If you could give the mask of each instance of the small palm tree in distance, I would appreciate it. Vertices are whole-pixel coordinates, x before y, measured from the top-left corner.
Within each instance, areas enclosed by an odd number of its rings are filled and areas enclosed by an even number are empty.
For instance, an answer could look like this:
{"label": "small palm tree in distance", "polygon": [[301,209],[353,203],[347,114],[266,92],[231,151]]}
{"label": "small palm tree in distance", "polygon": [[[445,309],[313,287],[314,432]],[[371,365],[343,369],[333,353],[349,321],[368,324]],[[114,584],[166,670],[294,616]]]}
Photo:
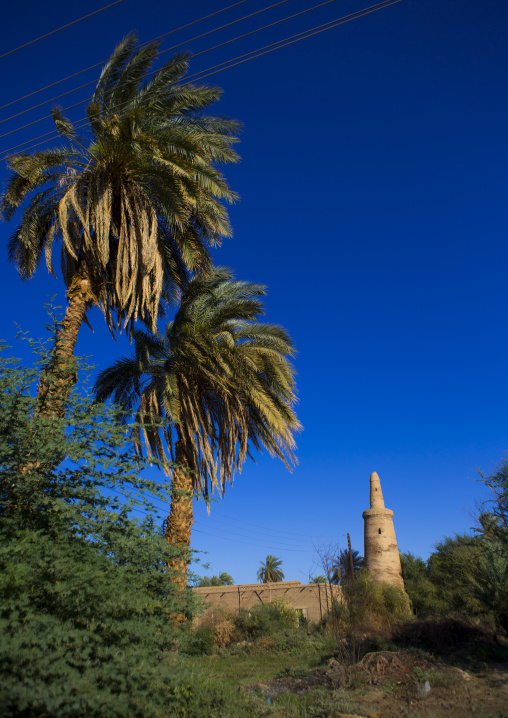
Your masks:
{"label": "small palm tree in distance", "polygon": [[319,583],[325,583],[327,582],[327,578],[324,574],[320,574],[309,578],[310,579],[310,583],[318,584]]}
{"label": "small palm tree in distance", "polygon": [[280,582],[285,578],[283,571],[281,570],[282,560],[272,555],[267,555],[265,562],[261,564],[257,574],[257,580],[263,583]]}
{"label": "small palm tree in distance", "polygon": [[[333,562],[328,573],[330,583],[337,585],[350,578],[350,567],[349,550],[343,549]],[[355,574],[364,564],[364,560],[357,550],[352,550],[353,570]]]}

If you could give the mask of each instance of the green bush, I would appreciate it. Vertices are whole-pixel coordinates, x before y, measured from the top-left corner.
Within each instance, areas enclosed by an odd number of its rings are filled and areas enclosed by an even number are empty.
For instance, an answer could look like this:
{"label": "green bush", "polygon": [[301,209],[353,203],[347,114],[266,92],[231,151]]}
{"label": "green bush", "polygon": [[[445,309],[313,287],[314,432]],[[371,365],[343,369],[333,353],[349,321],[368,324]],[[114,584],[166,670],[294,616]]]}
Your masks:
{"label": "green bush", "polygon": [[373,630],[389,629],[394,623],[408,618],[411,614],[409,603],[404,591],[395,586],[388,584],[378,584],[373,582],[365,569],[360,569],[354,582],[348,580],[343,582],[342,589],[342,597],[333,603],[332,608],[326,620],[328,628],[335,634],[338,639],[345,638]]}
{"label": "green bush", "polygon": [[[66,419],[34,414],[34,402],[29,393],[41,369],[26,369],[19,361],[0,357],[0,612],[0,702],[3,716],[110,718],[163,716],[184,700],[174,692],[186,673],[171,651],[180,633],[169,617],[177,612],[190,610],[187,597],[178,594],[165,566],[177,553],[163,540],[145,495],[148,491],[168,501],[168,489],[143,478],[142,471],[146,465],[135,456],[114,407],[94,404],[88,396],[74,392],[65,402]],[[132,518],[132,510],[140,511],[142,520]]]}
{"label": "green bush", "polygon": [[272,636],[286,630],[297,630],[299,625],[299,612],[280,599],[276,599],[270,602],[258,604],[248,610],[243,609],[234,617],[234,621],[237,632],[236,639],[241,640],[242,638],[253,639],[263,636]]}
{"label": "green bush", "polygon": [[214,638],[214,629],[212,625],[204,624],[190,631],[182,636],[179,644],[181,653],[191,656],[210,655],[213,653],[215,645]]}

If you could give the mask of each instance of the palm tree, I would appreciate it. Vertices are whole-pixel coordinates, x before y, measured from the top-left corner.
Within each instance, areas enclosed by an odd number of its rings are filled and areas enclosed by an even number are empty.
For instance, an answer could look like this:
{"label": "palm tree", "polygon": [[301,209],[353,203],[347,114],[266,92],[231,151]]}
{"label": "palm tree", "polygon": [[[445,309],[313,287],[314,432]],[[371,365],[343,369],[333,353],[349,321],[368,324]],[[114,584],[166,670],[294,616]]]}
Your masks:
{"label": "palm tree", "polygon": [[[278,326],[257,321],[263,310],[260,298],[266,291],[261,285],[234,280],[229,270],[217,267],[208,278],[195,277],[184,288],[179,309],[164,334],[134,331],[134,355],[117,361],[98,375],[95,388],[98,400],[103,401],[111,397],[126,410],[126,417],[137,406],[139,429],[135,437],[140,452],[143,438],[149,456],[157,459],[172,478],[171,510],[166,522],[165,534],[169,542],[189,550],[193,518],[193,492],[206,497],[215,487],[221,496],[252,450],[267,449],[270,455],[279,457],[288,469],[295,463],[293,433],[301,428],[293,408],[295,397],[293,368],[288,358],[294,354],[293,345],[285,330]],[[185,587],[187,563],[181,560],[172,566],[180,573],[181,586]]]}
{"label": "palm tree", "polygon": [[217,164],[235,162],[238,158],[232,147],[240,125],[232,120],[207,115],[203,112],[219,98],[219,88],[181,83],[188,66],[184,55],[175,56],[154,74],[151,69],[159,54],[156,42],[136,50],[136,36],[130,35],[119,44],[103,70],[87,110],[88,122],[85,138],[79,137],[76,128],[55,108],[52,117],[64,143],[55,148],[12,156],[8,161],[12,172],[0,203],[1,216],[10,221],[19,210],[21,219],[9,242],[9,255],[23,279],[31,279],[44,255],[48,269],[53,275],[52,248],[57,239],[61,245],[61,264],[68,302],[64,320],[57,338],[54,363],[41,378],[38,395],[54,402],[48,413],[62,413],[62,394],[72,386],[72,359],[78,331],[91,305],[100,305],[111,333],[126,327],[131,335],[137,318],[155,330],[161,298],[169,301],[187,278],[187,272],[209,270],[210,260],[207,246],[214,246],[231,233],[224,201],[230,203],[236,198],[217,168]]}
{"label": "palm tree", "polygon": [[322,583],[326,583],[327,581],[327,577],[322,574],[318,574],[320,575],[313,576],[309,578],[309,582],[315,584]]}
{"label": "palm tree", "polygon": [[265,563],[261,563],[257,575],[257,580],[263,583],[276,582],[282,582],[285,576],[280,567],[282,564],[282,560],[272,555],[267,555]]}
{"label": "palm tree", "polygon": [[[328,572],[328,579],[330,583],[338,585],[349,578],[351,574],[349,552],[347,549],[343,549],[332,563]],[[364,564],[364,559],[357,550],[352,550],[353,570],[355,574]]]}

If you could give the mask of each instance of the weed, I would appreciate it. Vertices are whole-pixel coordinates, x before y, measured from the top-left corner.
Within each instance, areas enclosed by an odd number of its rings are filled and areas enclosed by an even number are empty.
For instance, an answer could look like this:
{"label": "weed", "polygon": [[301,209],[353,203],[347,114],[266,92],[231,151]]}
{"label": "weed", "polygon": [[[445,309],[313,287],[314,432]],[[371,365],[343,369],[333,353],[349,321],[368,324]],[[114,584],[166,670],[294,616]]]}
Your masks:
{"label": "weed", "polygon": [[388,696],[396,693],[402,689],[402,683],[396,683],[390,680],[388,680],[380,686],[383,693]]}
{"label": "weed", "polygon": [[300,669],[289,666],[286,666],[274,677],[279,678],[283,678],[287,677],[294,678],[298,678],[306,675],[307,671],[304,669]]}
{"label": "weed", "polygon": [[425,671],[420,667],[416,666],[413,670],[411,676],[412,679],[415,684],[420,685],[428,681],[431,687],[438,687],[449,688],[457,683],[459,679],[457,675],[451,673],[429,669]]}
{"label": "weed", "polygon": [[284,714],[285,718],[331,718],[341,713],[346,713],[350,715],[361,715],[362,713],[357,704],[350,699],[344,691],[339,690],[331,692],[321,689],[307,691],[304,695],[299,696],[289,693],[285,693],[278,697],[275,702],[275,708],[283,707],[286,709]]}

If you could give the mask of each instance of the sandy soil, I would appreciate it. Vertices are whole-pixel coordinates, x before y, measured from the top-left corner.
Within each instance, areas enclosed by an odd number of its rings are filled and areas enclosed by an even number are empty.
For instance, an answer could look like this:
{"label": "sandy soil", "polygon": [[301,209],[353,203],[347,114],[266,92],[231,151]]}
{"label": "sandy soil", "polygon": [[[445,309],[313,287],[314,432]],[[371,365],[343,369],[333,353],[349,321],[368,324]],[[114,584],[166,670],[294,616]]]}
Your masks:
{"label": "sandy soil", "polygon": [[[406,651],[392,652],[380,651],[367,654],[361,662],[346,671],[338,661],[331,659],[327,668],[320,668],[303,677],[281,677],[263,685],[263,689],[272,700],[282,693],[289,691],[300,695],[312,688],[325,687],[333,691],[339,689],[345,690],[366,717],[377,718],[508,718],[508,663],[485,663],[479,671],[467,672],[443,663],[424,659]],[[346,716],[338,712],[336,718]]]}

